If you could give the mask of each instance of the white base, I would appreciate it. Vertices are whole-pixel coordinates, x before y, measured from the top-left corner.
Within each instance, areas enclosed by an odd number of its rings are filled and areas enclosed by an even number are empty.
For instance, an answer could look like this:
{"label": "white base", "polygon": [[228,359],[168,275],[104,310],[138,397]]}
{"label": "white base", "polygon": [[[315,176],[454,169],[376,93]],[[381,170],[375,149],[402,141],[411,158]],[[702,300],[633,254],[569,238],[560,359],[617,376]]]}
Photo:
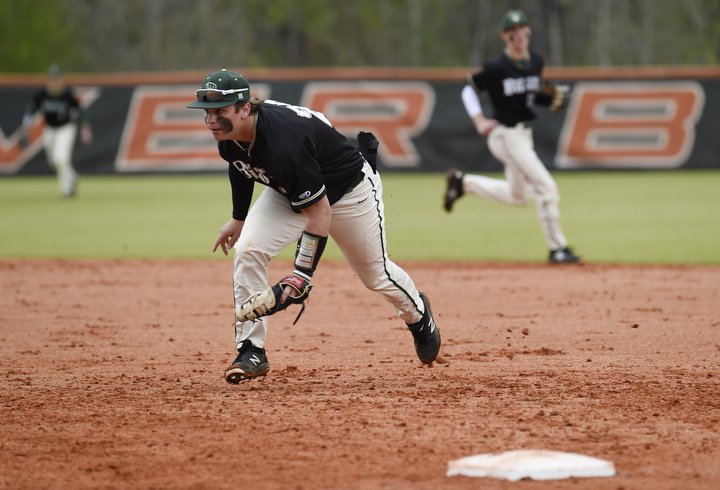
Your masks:
{"label": "white base", "polygon": [[516,481],[526,478],[537,480],[546,480],[563,479],[573,477],[607,477],[615,475],[615,468],[612,462],[596,458],[574,453],[546,450],[515,450],[502,453],[490,453],[474,455],[449,462],[446,477],[461,475],[473,477],[491,477]]}

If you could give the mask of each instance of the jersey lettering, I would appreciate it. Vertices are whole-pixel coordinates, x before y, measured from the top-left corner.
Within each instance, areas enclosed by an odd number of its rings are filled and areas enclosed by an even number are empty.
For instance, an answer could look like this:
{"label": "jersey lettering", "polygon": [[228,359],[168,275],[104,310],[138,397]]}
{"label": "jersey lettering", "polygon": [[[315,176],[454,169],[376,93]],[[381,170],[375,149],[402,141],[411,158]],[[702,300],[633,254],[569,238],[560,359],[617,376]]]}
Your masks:
{"label": "jersey lettering", "polygon": [[560,168],[625,167],[648,167],[675,168],[685,163],[693,148],[695,137],[695,127],[700,117],[704,100],[703,88],[696,82],[608,82],[604,83],[580,83],[573,89],[571,101],[561,133],[555,164]]}
{"label": "jersey lettering", "polygon": [[540,89],[540,78],[537,76],[528,76],[530,77],[510,78],[503,79],[503,94],[508,97],[527,92],[534,92]]}
{"label": "jersey lettering", "polygon": [[287,108],[291,110],[301,117],[308,118],[308,119],[314,116],[329,126],[332,127],[331,123],[328,119],[322,112],[314,111],[306,107],[288,104],[272,100],[265,100],[264,103],[278,106]]}
{"label": "jersey lettering", "polygon": [[48,113],[53,113],[57,115],[58,119],[67,119],[70,108],[66,101],[62,100],[45,99],[42,102],[40,109],[41,112]]}
{"label": "jersey lettering", "polygon": [[268,185],[270,182],[269,178],[266,176],[265,169],[257,167],[254,167],[240,160],[236,160],[232,162],[239,172],[243,174],[247,178],[259,182],[263,184]]}

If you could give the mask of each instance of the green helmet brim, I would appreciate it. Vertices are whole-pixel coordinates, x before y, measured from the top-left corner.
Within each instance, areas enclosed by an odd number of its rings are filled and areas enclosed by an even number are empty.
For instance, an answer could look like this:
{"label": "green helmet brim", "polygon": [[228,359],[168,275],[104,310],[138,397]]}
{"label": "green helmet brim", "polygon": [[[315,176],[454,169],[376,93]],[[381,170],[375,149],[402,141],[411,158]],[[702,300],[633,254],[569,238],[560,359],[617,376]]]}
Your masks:
{"label": "green helmet brim", "polygon": [[217,101],[213,102],[209,101],[194,101],[190,103],[185,107],[189,108],[206,109],[211,109],[220,108],[235,104],[238,100],[232,101]]}

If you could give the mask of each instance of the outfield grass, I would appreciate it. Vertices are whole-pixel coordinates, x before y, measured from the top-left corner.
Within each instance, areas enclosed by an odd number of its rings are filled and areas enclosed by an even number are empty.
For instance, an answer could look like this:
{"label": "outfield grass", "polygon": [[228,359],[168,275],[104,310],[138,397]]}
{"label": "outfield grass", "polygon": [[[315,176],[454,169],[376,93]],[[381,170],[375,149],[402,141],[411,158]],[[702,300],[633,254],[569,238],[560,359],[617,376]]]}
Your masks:
{"label": "outfield grass", "polygon": [[[225,174],[205,175],[137,176],[83,176],[76,199],[64,200],[57,195],[55,177],[9,177],[0,179],[0,257],[119,258],[207,258],[223,256],[209,251],[219,229],[230,216],[229,187]],[[555,174],[562,198],[561,221],[570,243],[589,262],[677,264],[720,264],[720,171],[679,171],[675,172],[604,172]],[[398,260],[478,260],[544,262],[547,252],[532,204],[524,208],[507,207],[469,196],[459,200],[453,213],[447,214],[440,208],[445,179],[443,174],[385,174],[384,182],[390,256]],[[326,252],[325,258],[341,258],[332,242]],[[282,254],[290,258],[292,248]]]}

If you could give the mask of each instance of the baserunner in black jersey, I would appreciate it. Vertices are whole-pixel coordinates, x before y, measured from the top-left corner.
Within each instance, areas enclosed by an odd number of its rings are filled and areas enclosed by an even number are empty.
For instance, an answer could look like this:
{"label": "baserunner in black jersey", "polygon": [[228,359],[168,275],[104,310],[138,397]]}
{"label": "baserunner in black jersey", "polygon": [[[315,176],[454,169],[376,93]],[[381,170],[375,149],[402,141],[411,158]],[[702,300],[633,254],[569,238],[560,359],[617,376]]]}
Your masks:
{"label": "baserunner in black jersey", "polygon": [[[366,287],[383,295],[394,307],[413,335],[417,357],[424,363],[433,363],[440,349],[440,334],[434,322],[427,297],[419,292],[408,274],[388,258],[381,179],[378,173],[344,135],[335,130],[324,114],[303,107],[251,97],[249,83],[237,72],[222,70],[206,76],[196,94],[196,99],[187,107],[204,109],[207,127],[218,142],[219,153],[228,163],[233,205],[232,217],[221,229],[213,247],[214,252],[219,246],[225,254],[234,246],[234,297],[236,309],[235,338],[238,355],[225,372],[225,379],[232,384],[267,374],[269,365],[265,351],[269,314],[279,311],[278,306],[287,300],[290,289],[268,290],[268,262],[288,245],[297,242],[294,270],[285,279],[286,283],[297,285],[306,292],[324,249],[328,236],[332,236],[351,267]],[[262,291],[268,291],[269,304],[262,304],[262,311],[239,308]],[[251,199],[255,182],[267,187],[251,207]]]}
{"label": "baserunner in black jersey", "polygon": [[[447,212],[451,211],[456,200],[468,192],[503,204],[521,206],[530,198],[536,199],[538,217],[549,249],[549,263],[579,263],[580,258],[572,252],[560,226],[559,211],[559,194],[556,184],[534,150],[532,131],[532,123],[536,116],[532,106],[537,104],[550,106],[551,110],[558,110],[564,106],[566,93],[563,88],[543,81],[542,74],[544,63],[542,57],[528,48],[531,32],[526,16],[522,11],[510,10],[501,18],[500,29],[505,48],[499,56],[484,63],[479,71],[469,76],[462,92],[463,103],[479,134],[487,137],[489,150],[504,166],[505,179],[495,179],[479,175],[467,174],[452,168],[447,177],[447,185],[444,197],[444,207]],[[487,92],[493,109],[492,118],[487,117],[482,110],[479,97],[480,92]]]}
{"label": "baserunner in black jersey", "polygon": [[72,152],[75,142],[77,131],[79,125],[81,142],[87,144],[92,141],[93,135],[84,110],[72,88],[65,83],[63,75],[58,65],[51,65],[48,71],[47,85],[33,95],[23,119],[23,133],[22,144],[27,146],[29,130],[35,114],[40,113],[44,119],[43,144],[49,165],[56,171],[60,193],[65,197],[72,197],[76,194],[77,174],[72,163]]}

